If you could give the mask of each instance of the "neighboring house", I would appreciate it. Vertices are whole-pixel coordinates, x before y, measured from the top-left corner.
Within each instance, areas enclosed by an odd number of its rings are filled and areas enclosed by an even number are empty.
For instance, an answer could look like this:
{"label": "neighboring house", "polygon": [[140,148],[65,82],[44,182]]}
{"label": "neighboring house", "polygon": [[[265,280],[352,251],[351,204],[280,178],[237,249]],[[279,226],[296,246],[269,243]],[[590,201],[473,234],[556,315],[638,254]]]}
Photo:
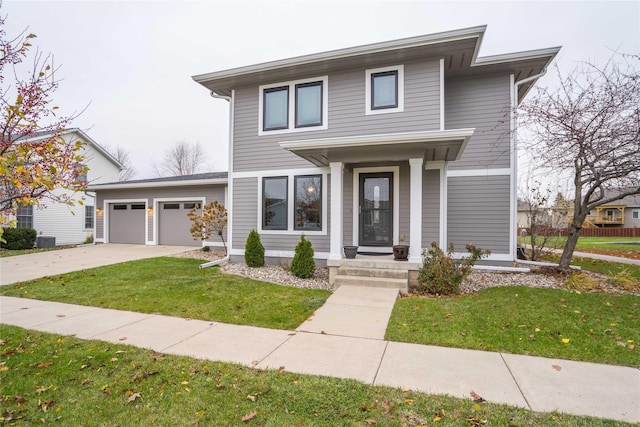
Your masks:
{"label": "neighboring house", "polygon": [[[562,200],[549,207],[537,207],[537,220],[540,226],[556,229],[563,229],[568,227],[569,221],[573,214],[573,207],[569,202]],[[522,229],[529,228],[531,222],[530,217],[533,212],[532,208],[528,202],[522,200],[518,200],[517,221],[518,229]]]}
{"label": "neighboring house", "polygon": [[269,263],[289,262],[297,242],[302,234],[312,242],[318,264],[343,259],[343,245],[358,245],[360,252],[389,253],[395,244],[409,245],[410,261],[420,262],[422,251],[434,241],[444,248],[451,242],[461,253],[468,242],[491,251],[490,261],[507,263],[516,259],[516,158],[513,111],[553,59],[560,48],[478,57],[486,27],[482,26],[314,54],[195,76],[194,80],[209,90],[214,97],[230,101],[230,150],[228,186],[229,240],[231,261],[242,261],[246,238],[253,228],[260,233]]}
{"label": "neighboring house", "polygon": [[640,195],[631,195],[619,200],[603,205],[597,207],[590,212],[585,221],[586,226],[592,228],[640,228]]}
{"label": "neighboring house", "polygon": [[95,241],[105,243],[119,243],[159,245],[210,246],[223,246],[218,236],[211,237],[210,241],[204,242],[193,239],[189,231],[191,223],[186,214],[196,205],[202,206],[214,200],[226,205],[227,191],[227,172],[218,172],[163,178],[133,180],[124,182],[113,182],[89,186],[89,189],[96,192],[96,218]]}
{"label": "neighboring house", "polygon": [[[60,195],[65,194],[77,201],[73,207],[63,203],[44,200],[41,205],[18,207],[15,225],[19,228],[31,227],[36,230],[38,236],[46,236],[55,237],[55,245],[81,244],[89,237],[93,236],[95,223],[94,196],[91,192],[75,192],[63,189],[55,189],[53,194]],[[85,178],[89,184],[112,181],[117,180],[122,166],[119,162],[95,141],[80,129],[74,128],[64,132],[61,136],[66,142],[81,141],[87,143],[80,152],[84,157],[84,165],[89,168]],[[49,134],[43,134],[33,139],[45,138]]]}

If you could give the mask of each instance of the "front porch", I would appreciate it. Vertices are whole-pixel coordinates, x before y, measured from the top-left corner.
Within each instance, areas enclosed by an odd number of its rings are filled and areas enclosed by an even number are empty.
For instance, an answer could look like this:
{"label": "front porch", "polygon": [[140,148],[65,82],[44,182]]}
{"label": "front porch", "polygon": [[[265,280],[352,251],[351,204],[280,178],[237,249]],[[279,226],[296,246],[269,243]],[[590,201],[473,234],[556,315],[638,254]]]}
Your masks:
{"label": "front porch", "polygon": [[393,255],[364,255],[358,254],[355,259],[328,260],[327,265],[329,272],[329,282],[335,288],[345,285],[352,286],[360,286],[398,289],[401,293],[406,294],[411,286],[417,284],[418,271],[422,264],[421,262],[399,261],[394,260]]}

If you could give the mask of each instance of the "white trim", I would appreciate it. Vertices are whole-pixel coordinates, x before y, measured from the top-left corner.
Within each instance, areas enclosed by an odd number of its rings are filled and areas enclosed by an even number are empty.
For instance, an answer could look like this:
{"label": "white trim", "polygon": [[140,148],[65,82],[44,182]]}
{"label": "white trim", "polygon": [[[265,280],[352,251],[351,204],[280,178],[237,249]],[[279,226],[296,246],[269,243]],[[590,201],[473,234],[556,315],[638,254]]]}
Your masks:
{"label": "white trim", "polygon": [[516,260],[517,256],[517,172],[517,156],[516,123],[515,109],[517,108],[517,92],[515,84],[515,77],[512,73],[510,76],[510,95],[512,102],[510,116],[510,161],[511,175],[510,184],[511,188],[510,195],[510,206],[509,251],[512,260]]}
{"label": "white trim", "polygon": [[[365,115],[372,115],[393,113],[404,112],[404,94],[405,90],[404,79],[404,65],[400,64],[400,65],[391,66],[365,70]],[[397,98],[398,106],[394,108],[371,109],[371,95],[372,91],[371,86],[371,75],[376,73],[387,72],[389,71],[397,71],[397,91],[398,89]]]}
{"label": "white trim", "polygon": [[[160,203],[169,202],[199,202],[202,208],[206,203],[206,197],[190,196],[185,197],[162,197],[153,199],[153,237],[152,241],[154,245],[159,245],[159,207]],[[200,246],[204,246],[204,243]]]}
{"label": "white trim", "polygon": [[145,236],[144,240],[146,245],[150,244],[149,243],[148,238],[148,207],[149,207],[147,198],[134,198],[130,199],[104,199],[102,208],[103,212],[103,237],[102,239],[103,243],[109,243],[109,204],[130,203],[145,203],[144,232],[145,230],[144,237]]}
{"label": "white trim", "polygon": [[[322,130],[328,129],[328,93],[329,89],[328,82],[328,75],[317,77],[291,81],[268,84],[259,86],[258,123],[258,136],[282,134]],[[295,107],[296,109],[295,86],[298,84],[311,83],[311,82],[322,81],[322,124],[317,126],[295,127]],[[276,87],[282,87],[288,85],[288,128],[275,130],[263,130],[263,120],[264,90]]]}
{"label": "white trim", "polygon": [[[293,258],[295,254],[295,251],[265,250],[265,257],[282,258]],[[330,254],[327,252],[314,252],[314,259],[329,259]],[[237,256],[244,256],[245,249],[231,249],[229,252],[230,255]]]}
{"label": "white trim", "polygon": [[298,175],[309,175],[327,173],[331,172],[329,167],[314,167],[312,168],[285,169],[281,170],[275,169],[253,171],[243,172],[233,172],[233,179],[246,178],[259,178],[271,176]]}
{"label": "white trim", "polygon": [[217,179],[184,180],[168,181],[161,181],[138,183],[129,183],[125,182],[108,184],[98,184],[87,186],[87,191],[95,191],[115,189],[155,188],[192,186],[215,185],[226,185],[228,181],[227,177]]}
{"label": "white trim", "polygon": [[[328,210],[327,201],[327,168],[316,168],[315,172],[303,173],[294,173],[287,171],[280,171],[276,170],[268,171],[261,171],[260,175],[257,175],[258,181],[257,208],[257,220],[256,229],[259,234],[270,235],[293,235],[298,236],[302,235],[313,236],[324,236],[328,235],[327,229],[328,225],[327,214]],[[321,175],[322,197],[322,231],[304,230],[295,230],[294,224],[295,176]],[[263,178],[268,178],[287,177],[287,230],[271,230],[262,228],[262,188]]]}
{"label": "white trim", "polygon": [[409,160],[410,170],[410,224],[409,231],[410,237],[409,258],[409,262],[422,262],[422,222],[423,200],[423,158],[414,158]]}
{"label": "white trim", "polygon": [[479,169],[457,170],[448,170],[448,177],[462,177],[485,176],[508,176],[512,175],[512,169],[508,168],[498,168],[494,169]]}
{"label": "white trim", "polygon": [[516,272],[529,273],[532,269],[521,267],[496,266],[486,265],[476,265],[472,266],[473,271],[474,270],[494,271],[511,272]]}
{"label": "white trim", "polygon": [[441,170],[444,166],[445,168],[446,161],[442,160],[437,160],[439,161],[427,161],[426,160],[424,169],[427,170]]}
{"label": "white trim", "polygon": [[[512,255],[508,254],[493,254],[493,253],[488,256],[489,257],[483,258],[483,260],[492,261],[513,261]],[[454,252],[452,255],[454,259],[459,259],[463,257],[468,257],[469,253],[468,252],[462,253],[458,252]]]}
{"label": "white trim", "polygon": [[232,90],[230,98],[229,115],[229,131],[228,154],[228,183],[225,189],[225,205],[228,214],[227,233],[227,250],[230,251],[233,246],[233,179],[235,176],[233,169],[233,153],[234,147],[233,143],[234,133],[235,111],[235,90]]}
{"label": "white trim", "polygon": [[393,239],[392,244],[397,246],[399,239],[399,218],[400,214],[399,205],[399,183],[400,177],[399,170],[399,166],[382,166],[378,167],[353,168],[353,213],[352,243],[355,247],[359,245],[359,177],[360,173],[391,172],[393,173],[394,186],[393,191],[394,195],[393,206]]}
{"label": "white trim", "polygon": [[445,92],[444,69],[445,67],[444,62],[444,58],[441,58],[439,62],[440,68],[440,129],[441,131],[445,130]]}
{"label": "white trim", "polygon": [[333,259],[338,260],[342,259],[343,229],[343,171],[344,166],[342,162],[330,162],[331,174],[331,221],[330,244],[330,252],[329,259]]}
{"label": "white trim", "polygon": [[444,162],[440,171],[440,211],[439,234],[439,244],[441,249],[447,248],[448,242],[448,168],[447,169],[448,164]]}

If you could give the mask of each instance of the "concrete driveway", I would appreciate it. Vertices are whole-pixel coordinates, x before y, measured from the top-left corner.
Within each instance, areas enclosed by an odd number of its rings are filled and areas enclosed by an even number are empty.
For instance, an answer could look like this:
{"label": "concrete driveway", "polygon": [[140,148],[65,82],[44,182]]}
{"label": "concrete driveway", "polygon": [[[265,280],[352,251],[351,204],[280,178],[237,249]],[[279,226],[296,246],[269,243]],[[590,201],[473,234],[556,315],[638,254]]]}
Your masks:
{"label": "concrete driveway", "polygon": [[56,275],[89,268],[119,263],[127,261],[170,255],[194,249],[194,247],[180,246],[154,246],[123,244],[98,244],[58,250],[1,258],[0,263],[0,286],[47,276]]}

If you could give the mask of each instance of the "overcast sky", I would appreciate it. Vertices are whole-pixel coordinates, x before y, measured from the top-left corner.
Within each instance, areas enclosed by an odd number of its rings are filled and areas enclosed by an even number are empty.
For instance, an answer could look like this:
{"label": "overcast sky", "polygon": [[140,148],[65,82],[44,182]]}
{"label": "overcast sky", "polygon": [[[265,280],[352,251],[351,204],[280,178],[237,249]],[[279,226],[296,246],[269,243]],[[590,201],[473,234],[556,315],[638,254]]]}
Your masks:
{"label": "overcast sky", "polygon": [[[2,14],[7,16],[6,27],[9,37],[27,28],[38,36],[35,43],[42,51],[53,53],[62,81],[54,99],[64,112],[78,111],[90,104],[73,125],[81,128],[100,144],[125,147],[133,157],[138,179],[151,176],[151,162],[160,160],[164,151],[177,141],[198,142],[208,151],[210,171],[227,171],[228,105],[226,101],[212,99],[207,90],[194,82],[190,76],[246,65],[335,49],[480,25],[488,25],[480,56],[559,46],[563,47],[556,61],[562,70],[571,70],[580,61],[590,60],[602,64],[611,56],[612,50],[628,53],[640,53],[640,1],[564,2],[513,1],[509,2],[355,1],[212,1],[206,2],[94,1],[3,1]],[[537,84],[552,84],[556,76],[550,73]]]}

